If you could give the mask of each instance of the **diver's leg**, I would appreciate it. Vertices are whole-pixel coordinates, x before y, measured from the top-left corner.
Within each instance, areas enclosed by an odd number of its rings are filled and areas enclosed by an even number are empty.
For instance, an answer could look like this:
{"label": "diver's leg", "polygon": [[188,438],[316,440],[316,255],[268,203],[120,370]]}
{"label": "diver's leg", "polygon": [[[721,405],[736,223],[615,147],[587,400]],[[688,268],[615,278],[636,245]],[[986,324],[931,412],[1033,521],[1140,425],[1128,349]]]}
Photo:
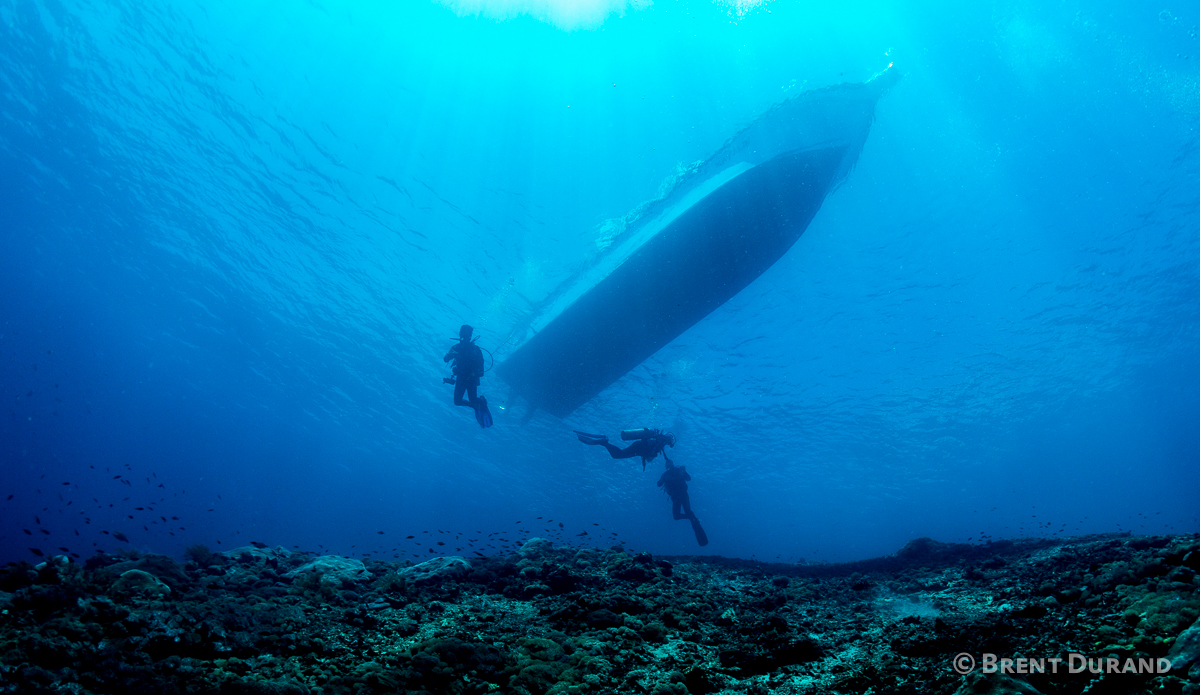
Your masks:
{"label": "diver's leg", "polygon": [[685,490],[680,496],[680,503],[686,516],[678,517],[676,518],[687,518],[693,520],[697,520],[690,506],[690,498],[687,492]]}
{"label": "diver's leg", "polygon": [[624,450],[608,442],[603,442],[603,446],[607,449],[613,459],[627,459],[642,455],[644,447],[643,440],[637,440]]}
{"label": "diver's leg", "polygon": [[[454,397],[454,405],[459,406],[467,406],[476,409],[476,394],[477,384],[471,382],[472,380],[463,377],[459,377],[455,386]],[[468,400],[463,399],[464,391],[468,395]]]}
{"label": "diver's leg", "polygon": [[672,496],[672,510],[673,520],[679,520],[689,518],[680,512],[683,502],[679,497]]}
{"label": "diver's leg", "polygon": [[683,503],[699,546],[707,546],[709,542],[708,538],[698,519],[691,510],[689,501],[685,492]]}

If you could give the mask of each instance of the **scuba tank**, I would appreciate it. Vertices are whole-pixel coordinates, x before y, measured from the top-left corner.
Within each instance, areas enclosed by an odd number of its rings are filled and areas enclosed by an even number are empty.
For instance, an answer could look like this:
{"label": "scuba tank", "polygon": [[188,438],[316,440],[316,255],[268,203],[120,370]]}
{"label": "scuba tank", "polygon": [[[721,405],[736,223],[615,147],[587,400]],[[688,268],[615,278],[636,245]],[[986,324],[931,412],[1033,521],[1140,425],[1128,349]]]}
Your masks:
{"label": "scuba tank", "polygon": [[622,440],[627,441],[647,439],[657,434],[657,430],[646,428],[639,428],[641,429],[623,430],[620,435]]}

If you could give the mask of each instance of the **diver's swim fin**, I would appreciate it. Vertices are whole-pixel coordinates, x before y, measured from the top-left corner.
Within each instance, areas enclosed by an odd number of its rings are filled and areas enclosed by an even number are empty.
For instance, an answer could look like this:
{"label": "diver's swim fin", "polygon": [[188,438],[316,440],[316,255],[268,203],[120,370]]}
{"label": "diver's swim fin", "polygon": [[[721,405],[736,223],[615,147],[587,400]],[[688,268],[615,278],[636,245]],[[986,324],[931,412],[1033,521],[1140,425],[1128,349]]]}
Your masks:
{"label": "diver's swim fin", "polygon": [[478,399],[478,405],[475,410],[476,419],[481,428],[486,428],[491,427],[493,423],[491,414],[487,406],[486,398],[480,396]]}
{"label": "diver's swim fin", "polygon": [[603,434],[591,434],[579,431],[573,431],[577,436],[580,442],[590,445],[600,445],[608,442],[607,436]]}
{"label": "diver's swim fin", "polygon": [[705,531],[701,526],[698,519],[693,516],[690,520],[698,543],[702,547],[707,545],[709,541]]}

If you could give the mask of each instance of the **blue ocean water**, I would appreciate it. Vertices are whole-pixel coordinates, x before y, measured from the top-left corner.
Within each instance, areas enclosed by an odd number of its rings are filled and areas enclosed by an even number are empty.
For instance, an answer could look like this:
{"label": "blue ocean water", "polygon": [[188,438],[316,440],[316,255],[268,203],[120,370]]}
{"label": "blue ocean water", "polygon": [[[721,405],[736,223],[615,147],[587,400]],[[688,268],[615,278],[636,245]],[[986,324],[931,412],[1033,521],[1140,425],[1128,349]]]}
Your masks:
{"label": "blue ocean water", "polygon": [[[499,552],[525,533],[585,544],[787,561],[836,561],[888,554],[919,535],[953,542],[1120,531],[1155,533],[1200,531],[1200,13],[1194,4],[990,2],[829,3],[680,0],[151,3],[0,0],[0,467],[0,561],[131,547],[178,555],[191,543],[224,550],[254,541],[342,554],[417,559],[434,553]],[[454,408],[441,357],[465,322],[502,361],[519,326],[604,250],[610,225],[773,105],[801,91],[868,79],[893,62],[905,78],[882,99],[860,160],[791,251],[755,283],[565,420],[524,413],[493,374],[483,380],[497,425],[481,431],[466,408]],[[575,441],[571,429],[608,433],[639,426],[668,428],[680,438],[671,456],[691,472],[691,499],[713,542],[701,550],[655,484],[662,465],[615,461]],[[425,530],[488,540],[415,547]]]}

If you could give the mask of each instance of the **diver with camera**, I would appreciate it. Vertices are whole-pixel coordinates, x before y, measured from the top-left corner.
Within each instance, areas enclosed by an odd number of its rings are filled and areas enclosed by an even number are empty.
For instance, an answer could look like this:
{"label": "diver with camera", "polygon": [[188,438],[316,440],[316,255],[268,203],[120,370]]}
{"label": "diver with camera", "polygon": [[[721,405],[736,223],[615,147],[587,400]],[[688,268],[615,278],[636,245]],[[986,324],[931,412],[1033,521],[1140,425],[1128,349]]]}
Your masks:
{"label": "diver with camera", "polygon": [[[443,379],[444,383],[454,385],[453,403],[457,406],[468,406],[474,409],[477,422],[483,429],[492,426],[492,418],[485,398],[476,394],[481,379],[486,371],[482,351],[472,340],[473,327],[463,324],[460,329],[459,342],[451,347],[443,359],[444,363],[453,361],[453,377]],[[467,399],[462,399],[465,392]]]}
{"label": "diver with camera", "polygon": [[642,428],[622,431],[620,436],[623,441],[633,441],[628,447],[623,449],[609,442],[608,437],[603,434],[591,434],[574,430],[580,442],[590,445],[602,445],[607,449],[611,457],[615,459],[624,459],[641,456],[644,471],[648,461],[654,459],[660,452],[668,463],[671,463],[664,450],[666,446],[674,447],[676,442],[675,435],[656,429]]}

